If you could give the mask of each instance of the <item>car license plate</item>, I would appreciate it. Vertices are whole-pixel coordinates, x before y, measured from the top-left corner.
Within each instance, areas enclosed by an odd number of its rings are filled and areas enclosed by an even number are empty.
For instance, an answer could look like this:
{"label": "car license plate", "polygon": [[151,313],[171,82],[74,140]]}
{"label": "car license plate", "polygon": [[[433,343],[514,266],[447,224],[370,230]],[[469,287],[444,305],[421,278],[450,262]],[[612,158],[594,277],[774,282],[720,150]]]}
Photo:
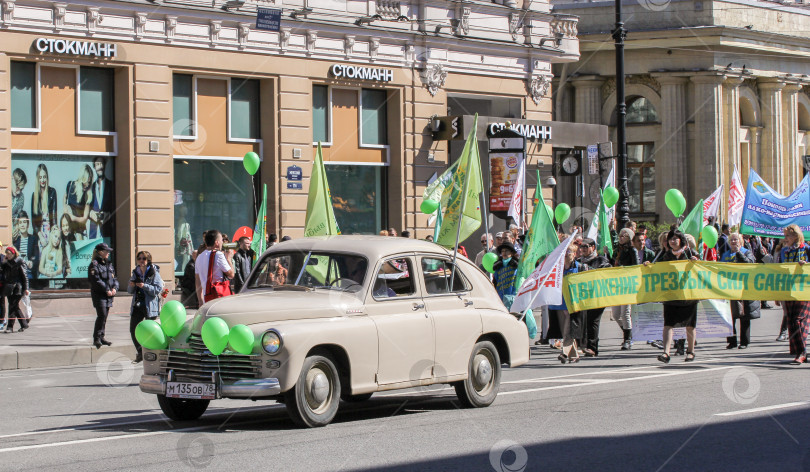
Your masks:
{"label": "car license plate", "polygon": [[167,397],[189,399],[206,399],[210,400],[215,398],[216,389],[214,383],[201,383],[179,382],[167,382],[166,395]]}

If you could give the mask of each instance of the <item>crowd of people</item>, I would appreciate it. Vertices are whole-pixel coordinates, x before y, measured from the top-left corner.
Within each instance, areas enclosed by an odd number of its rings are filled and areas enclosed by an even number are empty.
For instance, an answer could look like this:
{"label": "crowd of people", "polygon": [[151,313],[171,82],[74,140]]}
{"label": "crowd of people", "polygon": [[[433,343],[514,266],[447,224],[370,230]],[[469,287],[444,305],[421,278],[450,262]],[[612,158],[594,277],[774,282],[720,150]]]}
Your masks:
{"label": "crowd of people", "polygon": [[[805,244],[802,231],[796,224],[784,228],[784,238],[780,240],[732,233],[727,225],[717,226],[719,237],[715,247],[698,247],[693,237],[680,231],[674,225],[659,235],[657,245],[648,239],[648,227],[631,221],[617,232],[614,221],[610,231],[614,250],[611,257],[597,249],[596,240],[582,237],[580,227],[571,227],[578,235],[566,250],[564,262],[564,275],[596,269],[682,260],[701,260],[734,263],[770,263],[777,262],[805,264],[810,258],[810,245]],[[578,362],[581,355],[588,357],[598,357],[600,324],[605,307],[578,312],[570,312],[564,303],[558,306],[542,307],[543,334],[536,344],[547,344],[562,350],[558,360],[564,363]],[[647,342],[663,352],[656,357],[660,362],[669,363],[673,349],[688,362],[695,361],[697,310],[699,300],[675,300],[663,302],[664,326],[661,339]],[[513,225],[508,232],[481,235],[482,250],[475,256],[475,263],[483,270],[483,256],[491,251],[499,257],[493,266],[492,281],[506,308],[510,307],[516,295],[515,280],[521,248],[519,229]],[[806,344],[810,325],[810,302],[798,301],[777,302],[783,309],[782,325],[775,341],[789,341],[792,364],[797,365],[807,362]],[[761,308],[772,308],[765,300],[730,300],[733,334],[727,338],[727,349],[746,349],[751,342],[751,320],[761,318]],[[612,306],[609,313],[622,330],[621,350],[631,350],[633,345],[632,305]],[[673,328],[685,328],[686,339],[673,340]],[[570,235],[559,233],[560,242]]]}

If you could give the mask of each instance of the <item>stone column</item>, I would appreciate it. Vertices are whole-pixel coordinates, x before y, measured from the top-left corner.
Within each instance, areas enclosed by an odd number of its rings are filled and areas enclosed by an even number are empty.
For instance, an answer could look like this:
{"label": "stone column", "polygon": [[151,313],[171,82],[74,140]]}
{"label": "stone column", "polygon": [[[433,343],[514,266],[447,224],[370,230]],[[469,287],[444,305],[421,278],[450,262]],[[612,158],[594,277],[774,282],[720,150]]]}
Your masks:
{"label": "stone column", "polygon": [[780,193],[784,193],[783,168],[783,137],[782,114],[782,90],[786,84],[776,79],[760,79],[758,86],[762,111],[762,123],[763,129],[757,173],[770,185]]}
{"label": "stone column", "polygon": [[690,159],[689,174],[692,184],[688,198],[688,202],[694,202],[711,194],[721,183],[725,181],[723,133],[724,126],[723,105],[723,83],[726,77],[715,75],[698,75],[691,78],[695,85],[694,98],[695,144],[695,155]]}
{"label": "stone column", "polygon": [[574,115],[574,121],[578,123],[601,124],[602,106],[601,87],[604,81],[597,76],[590,75],[588,76],[582,76],[572,80],[575,91],[575,95],[574,102],[575,106]]}
{"label": "stone column", "polygon": [[803,175],[801,157],[799,153],[797,136],[798,132],[798,93],[801,87],[796,84],[787,84],[782,91],[782,94],[784,146],[783,160],[784,166],[782,177],[785,183],[785,192],[791,192],[795,189]]}
{"label": "stone column", "polygon": [[671,188],[676,188],[687,194],[688,157],[688,142],[686,125],[687,119],[687,88],[688,78],[670,75],[654,75],[655,79],[661,84],[661,108],[658,112],[661,120],[661,148],[657,149],[657,154],[660,158],[656,160],[656,186],[659,196],[656,200],[656,211],[664,216],[668,211],[662,194]]}
{"label": "stone column", "polygon": [[724,97],[725,135],[724,137],[726,153],[725,178],[720,182],[724,185],[723,195],[718,215],[722,221],[726,218],[722,216],[727,214],[728,198],[731,179],[734,168],[741,169],[740,139],[739,87],[743,82],[742,78],[738,77],[730,77],[724,83]]}

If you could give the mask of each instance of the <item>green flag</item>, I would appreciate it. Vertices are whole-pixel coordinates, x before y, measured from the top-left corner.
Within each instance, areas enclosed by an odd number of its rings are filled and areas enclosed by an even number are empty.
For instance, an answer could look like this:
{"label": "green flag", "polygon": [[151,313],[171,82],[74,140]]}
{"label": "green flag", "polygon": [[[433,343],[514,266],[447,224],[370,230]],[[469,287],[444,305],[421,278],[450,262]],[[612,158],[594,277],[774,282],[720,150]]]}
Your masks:
{"label": "green flag", "polygon": [[331,197],[323,160],[321,145],[319,141],[313,166],[310,183],[307,204],[307,211],[305,223],[305,236],[338,235],[340,231],[335,218]]}
{"label": "green flag", "polygon": [[609,227],[609,223],[603,197],[603,194],[598,207],[599,229],[597,235],[597,249],[602,253],[603,248],[607,248],[609,254],[612,259],[613,255],[613,246],[612,239]]}
{"label": "green flag", "polygon": [[455,172],[461,160],[461,158],[455,162],[438,177],[438,178],[428,185],[423,194],[423,200],[430,200],[441,201],[442,196],[445,189],[452,181]]}
{"label": "green flag", "polygon": [[534,201],[535,203],[530,226],[522,249],[515,281],[516,286],[518,289],[521,283],[534,271],[537,261],[551,253],[560,243],[557,233],[550,215],[546,210],[542,194],[539,171],[537,175],[537,184]]}
{"label": "green flag", "polygon": [[434,228],[434,236],[433,234],[434,241],[438,241],[439,233],[441,228],[442,222],[442,209],[441,204],[438,205],[435,223]]}
{"label": "green flag", "polygon": [[266,184],[263,184],[263,190],[262,201],[256,221],[253,233],[253,239],[250,247],[258,258],[266,249],[266,211],[267,189]]}
{"label": "green flag", "polygon": [[685,234],[689,234],[694,237],[696,243],[700,240],[703,223],[703,199],[701,199],[685,218],[684,220],[678,229]]}
{"label": "green flag", "polygon": [[481,213],[479,203],[480,194],[483,190],[483,182],[478,151],[478,144],[476,135],[477,119],[477,113],[472,128],[469,134],[462,153],[459,159],[458,166],[453,173],[451,182],[447,185],[442,194],[441,207],[445,209],[438,237],[435,241],[440,245],[451,248],[455,247],[457,240],[462,241],[472,235],[481,225]]}

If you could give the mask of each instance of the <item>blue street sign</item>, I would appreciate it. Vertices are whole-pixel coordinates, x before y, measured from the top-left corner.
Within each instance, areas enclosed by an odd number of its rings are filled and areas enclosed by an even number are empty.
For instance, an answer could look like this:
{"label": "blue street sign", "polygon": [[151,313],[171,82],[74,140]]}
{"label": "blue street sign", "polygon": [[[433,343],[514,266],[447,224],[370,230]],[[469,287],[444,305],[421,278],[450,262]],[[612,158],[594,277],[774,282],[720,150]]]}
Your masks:
{"label": "blue street sign", "polygon": [[277,9],[257,8],[256,29],[271,31],[279,31],[280,29],[281,15],[282,11],[281,9]]}

